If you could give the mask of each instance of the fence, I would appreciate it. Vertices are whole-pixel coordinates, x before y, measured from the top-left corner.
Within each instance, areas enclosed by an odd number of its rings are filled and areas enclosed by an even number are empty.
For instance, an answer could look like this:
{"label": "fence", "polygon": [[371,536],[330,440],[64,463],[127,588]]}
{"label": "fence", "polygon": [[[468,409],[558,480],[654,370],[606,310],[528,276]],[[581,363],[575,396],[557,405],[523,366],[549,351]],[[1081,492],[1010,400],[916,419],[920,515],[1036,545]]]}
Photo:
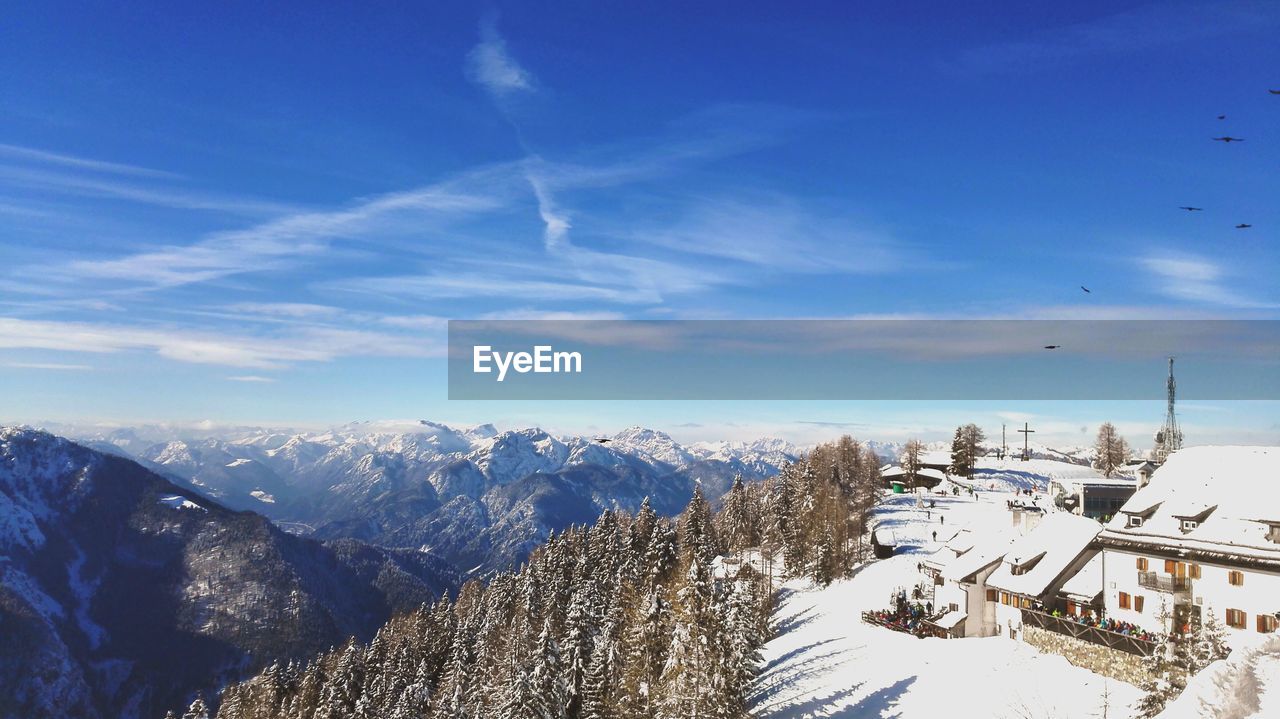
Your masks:
{"label": "fence", "polygon": [[1053,616],[1036,610],[1024,609],[1022,613],[1023,623],[1091,643],[1143,657],[1148,656],[1154,651],[1154,643],[1119,633],[1079,623],[1073,620]]}

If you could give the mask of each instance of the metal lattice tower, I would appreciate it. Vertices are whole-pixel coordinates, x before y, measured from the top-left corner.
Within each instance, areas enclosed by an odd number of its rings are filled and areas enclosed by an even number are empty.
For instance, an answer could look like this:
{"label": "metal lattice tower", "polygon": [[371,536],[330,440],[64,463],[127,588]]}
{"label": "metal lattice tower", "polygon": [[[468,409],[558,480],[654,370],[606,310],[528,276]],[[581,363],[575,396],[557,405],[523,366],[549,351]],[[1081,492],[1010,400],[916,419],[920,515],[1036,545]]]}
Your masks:
{"label": "metal lattice tower", "polygon": [[1173,372],[1174,357],[1169,357],[1169,374],[1167,382],[1167,410],[1164,425],[1156,435],[1151,459],[1157,463],[1163,463],[1171,453],[1182,448],[1183,436],[1177,422],[1175,412],[1175,404],[1176,384]]}

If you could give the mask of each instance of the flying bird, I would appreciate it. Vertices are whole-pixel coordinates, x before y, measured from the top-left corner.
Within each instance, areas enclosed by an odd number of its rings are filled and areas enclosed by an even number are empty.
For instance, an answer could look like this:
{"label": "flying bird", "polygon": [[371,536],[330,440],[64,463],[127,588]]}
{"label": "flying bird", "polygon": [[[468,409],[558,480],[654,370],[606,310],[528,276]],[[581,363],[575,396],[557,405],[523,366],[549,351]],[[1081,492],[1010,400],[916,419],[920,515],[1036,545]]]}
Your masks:
{"label": "flying bird", "polygon": [[594,441],[600,444],[606,444],[612,441],[610,438],[601,437],[594,440]]}
{"label": "flying bird", "polygon": [[1052,350],[1057,349],[1061,347],[1061,345],[1047,345],[1043,348],[1047,350]]}
{"label": "flying bird", "polygon": [[1280,90],[1270,89],[1269,88],[1269,93],[1275,95],[1280,95]]}
{"label": "flying bird", "polygon": [[1250,228],[1253,226],[1250,224],[1242,223],[1237,225],[1236,224],[1236,229],[1245,229]]}
{"label": "flying bird", "polygon": [[1238,138],[1230,136],[1223,136],[1221,137],[1211,138],[1216,141],[1220,141],[1226,143],[1237,142],[1244,141],[1244,138]]}
{"label": "flying bird", "polygon": [[1086,287],[1082,285],[1079,287],[1086,293],[1091,293],[1091,290]]}
{"label": "flying bird", "polygon": [[1181,206],[1178,208],[1188,211],[1203,211],[1203,208],[1188,206]]}
{"label": "flying bird", "polygon": [[1226,119],[1226,115],[1219,115],[1218,114],[1217,119],[1222,120]]}

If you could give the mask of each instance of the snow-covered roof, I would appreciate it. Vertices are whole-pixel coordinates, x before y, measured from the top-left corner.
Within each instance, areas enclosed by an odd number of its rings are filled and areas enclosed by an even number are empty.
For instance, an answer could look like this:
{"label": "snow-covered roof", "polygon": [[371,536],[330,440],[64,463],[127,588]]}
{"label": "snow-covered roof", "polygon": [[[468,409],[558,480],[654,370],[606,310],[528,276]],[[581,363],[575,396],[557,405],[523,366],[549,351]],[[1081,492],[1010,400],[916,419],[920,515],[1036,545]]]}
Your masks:
{"label": "snow-covered roof", "polygon": [[[1280,545],[1267,539],[1268,524],[1280,523],[1280,447],[1220,446],[1187,447],[1174,453],[1153,474],[1150,484],[1132,496],[1107,526],[1105,536],[1156,543],[1166,546],[1214,552],[1229,552],[1280,560]],[[1206,513],[1198,526],[1184,533],[1180,519],[1198,517]],[[1138,527],[1127,527],[1129,514],[1152,514]]]}
{"label": "snow-covered roof", "polygon": [[882,546],[896,546],[897,542],[895,534],[891,529],[883,528],[878,528],[874,530],[873,536],[875,541]]}
{"label": "snow-covered roof", "polygon": [[1062,587],[1060,591],[1069,597],[1086,602],[1091,602],[1100,594],[1103,588],[1102,581],[1102,556],[1100,552],[1089,560],[1083,568],[1069,579]]}
{"label": "snow-covered roof", "polygon": [[[1040,596],[1078,559],[1101,530],[1101,526],[1094,520],[1064,512],[1049,513],[1035,529],[1014,542],[1005,555],[1005,560],[988,579],[987,583],[994,587],[1026,596]],[[1037,560],[1020,574],[1013,574],[1013,568],[1027,565],[1033,559]]]}
{"label": "snow-covered roof", "polygon": [[941,465],[950,466],[952,457],[949,452],[943,451],[929,451],[921,454],[920,457],[921,464],[934,465]]}
{"label": "snow-covered roof", "polygon": [[965,612],[958,610],[948,612],[936,620],[933,620],[933,624],[943,629],[949,630],[953,628],[961,622],[968,616]]}
{"label": "snow-covered roof", "polygon": [[1010,530],[1004,529],[974,543],[972,548],[947,562],[942,570],[943,578],[950,581],[964,581],[981,570],[999,561],[1009,549],[1014,535]]}
{"label": "snow-covered roof", "polygon": [[[917,476],[942,480],[946,479],[946,474],[942,471],[930,468],[922,468],[916,472]],[[888,470],[881,472],[881,478],[887,480],[908,475],[906,470],[899,466],[895,466]]]}

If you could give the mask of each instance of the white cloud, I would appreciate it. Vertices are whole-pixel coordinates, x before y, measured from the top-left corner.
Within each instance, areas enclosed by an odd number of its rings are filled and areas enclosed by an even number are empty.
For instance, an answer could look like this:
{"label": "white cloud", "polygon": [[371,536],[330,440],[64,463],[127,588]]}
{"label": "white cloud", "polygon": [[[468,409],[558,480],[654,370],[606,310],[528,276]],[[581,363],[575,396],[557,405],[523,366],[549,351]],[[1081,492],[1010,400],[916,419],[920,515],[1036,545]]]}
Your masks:
{"label": "white cloud", "polygon": [[241,382],[248,383],[272,383],[277,381],[273,378],[256,375],[240,375],[238,376],[229,376],[225,378],[229,381]]}
{"label": "white cloud", "polygon": [[1211,260],[1191,254],[1153,254],[1139,260],[1140,265],[1155,275],[1156,290],[1174,299],[1240,309],[1273,309],[1280,306],[1274,303],[1261,302],[1245,296],[1227,285],[1228,276],[1219,264]]}
{"label": "white cloud", "polygon": [[166,187],[149,187],[115,178],[95,177],[15,167],[0,167],[0,180],[25,188],[70,195],[113,199],[168,208],[219,212],[258,217],[296,211],[296,207],[285,203]]}
{"label": "white cloud", "polygon": [[500,98],[515,92],[533,90],[533,77],[513,59],[507,50],[505,40],[498,34],[494,22],[486,21],[480,26],[481,41],[470,52],[467,59],[467,73],[469,78],[482,86],[495,97]]}
{"label": "white cloud", "polygon": [[149,352],[179,362],[249,368],[272,369],[300,362],[324,362],[343,357],[367,356],[388,357],[422,357],[443,356],[444,348],[441,339],[339,328],[311,327],[274,335],[255,336],[197,332],[175,327],[152,328],[127,325],[0,318],[0,349],[38,349],[82,353]]}
{"label": "white cloud", "polygon": [[3,365],[10,368],[25,369],[32,369],[62,371],[85,371],[94,369],[91,366],[82,364],[51,363],[37,362],[8,362]]}
{"label": "white cloud", "polygon": [[83,170],[112,174],[160,178],[177,178],[181,176],[175,173],[132,165],[99,160],[15,145],[0,143],[0,157],[6,157],[43,164],[49,164]]}

